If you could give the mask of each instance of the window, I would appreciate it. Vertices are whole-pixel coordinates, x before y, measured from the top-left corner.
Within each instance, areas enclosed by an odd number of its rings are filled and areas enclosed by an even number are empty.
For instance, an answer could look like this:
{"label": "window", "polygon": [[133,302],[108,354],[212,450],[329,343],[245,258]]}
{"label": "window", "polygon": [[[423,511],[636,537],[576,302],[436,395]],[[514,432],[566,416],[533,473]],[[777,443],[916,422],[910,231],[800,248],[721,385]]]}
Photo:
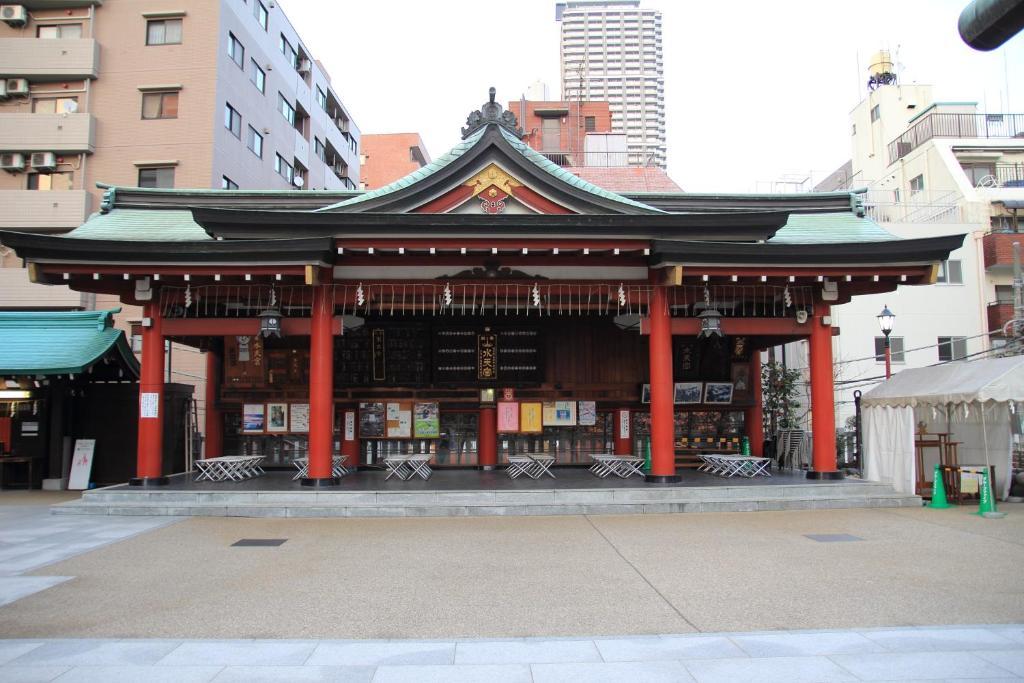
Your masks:
{"label": "window", "polygon": [[45,39],[77,39],[82,37],[82,24],[78,23],[74,24],[44,25],[37,26],[37,37]]}
{"label": "window", "polygon": [[250,80],[261,93],[265,93],[265,73],[261,67],[258,64],[255,59],[251,59],[250,66]]}
{"label": "window", "polygon": [[936,282],[942,284],[963,284],[962,269],[962,265],[960,260],[948,260],[940,263]]}
{"label": "window", "polygon": [[964,164],[962,167],[972,187],[981,187],[983,181],[991,177],[994,181],[996,170],[994,164]]}
{"label": "window", "polygon": [[146,45],[154,45],[179,44],[182,42],[182,19],[164,19],[162,20],[151,20],[147,22],[147,30]]}
{"label": "window", "polygon": [[910,180],[910,191],[911,195],[915,194],[924,190],[925,186],[924,183],[923,174],[919,174]]}
{"label": "window", "polygon": [[[905,359],[903,337],[890,336],[890,346],[891,362],[896,363],[904,363]],[[884,351],[885,337],[879,336],[874,338],[875,346],[875,358],[876,362],[884,362],[885,358]]]}
{"label": "window", "polygon": [[319,138],[314,138],[314,151],[316,156],[322,161],[326,162],[326,149],[324,145]]}
{"label": "window", "polygon": [[53,173],[38,173],[28,174],[27,179],[27,189],[32,190],[72,190],[73,172],[55,172]]}
{"label": "window", "polygon": [[995,285],[996,303],[1005,304],[1012,304],[1014,301],[1014,293],[1012,285]]}
{"label": "window", "polygon": [[318,104],[322,109],[326,111],[328,106],[327,101],[327,97],[324,91],[317,85],[316,92],[316,100]]}
{"label": "window", "polygon": [[155,168],[145,168],[139,169],[138,180],[138,187],[145,188],[174,188],[174,167],[157,167]]}
{"label": "window", "polygon": [[551,152],[560,150],[561,146],[560,131],[560,119],[551,117],[542,119],[542,150]]}
{"label": "window", "polygon": [[240,138],[241,117],[238,111],[233,108],[229,103],[226,103],[224,113],[224,125],[235,137]]}
{"label": "window", "polygon": [[240,68],[244,68],[244,47],[238,39],[231,33],[229,33],[228,50],[228,55],[236,64]]}
{"label": "window", "polygon": [[253,12],[260,26],[266,31],[268,27],[268,13],[266,8],[260,0],[255,0],[253,8]]}
{"label": "window", "polygon": [[584,124],[585,132],[592,132],[596,131],[596,117],[592,116],[586,116],[584,119]]}
{"label": "window", "polygon": [[871,108],[870,113],[870,120],[873,122],[877,121],[880,117],[880,105],[876,105]]}
{"label": "window", "polygon": [[152,93],[143,93],[142,100],[142,119],[170,119],[178,117],[178,92],[154,92]]}
{"label": "window", "polygon": [[290,184],[292,183],[294,176],[294,171],[293,166],[283,159],[280,154],[275,154],[275,172],[282,176]]}
{"label": "window", "polygon": [[966,337],[938,337],[937,341],[938,347],[938,360],[941,362],[946,362],[963,359],[967,356],[966,341]]}
{"label": "window", "polygon": [[73,104],[77,108],[78,97],[59,97],[57,98],[46,98],[34,99],[32,103],[32,113],[48,113],[50,114],[67,112]]}
{"label": "window", "polygon": [[239,190],[239,185],[226,176],[222,176],[222,182],[221,189],[226,190]]}
{"label": "window", "polygon": [[293,126],[295,125],[296,114],[294,108],[288,100],[279,92],[279,109],[286,120]]}
{"label": "window", "polygon": [[251,151],[258,157],[262,158],[263,141],[263,137],[250,125],[248,129],[247,148]]}
{"label": "window", "polygon": [[296,51],[287,40],[283,34],[281,34],[279,40],[279,48],[282,54],[285,56],[289,63],[293,68],[297,68],[298,64],[298,56]]}

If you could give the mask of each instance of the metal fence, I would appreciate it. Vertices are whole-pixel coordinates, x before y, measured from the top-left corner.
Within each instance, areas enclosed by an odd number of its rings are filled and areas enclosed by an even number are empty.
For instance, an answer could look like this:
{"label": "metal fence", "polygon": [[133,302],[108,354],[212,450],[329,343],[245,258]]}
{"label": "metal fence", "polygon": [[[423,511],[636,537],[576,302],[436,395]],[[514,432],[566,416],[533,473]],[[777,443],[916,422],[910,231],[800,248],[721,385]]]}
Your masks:
{"label": "metal fence", "polygon": [[924,117],[888,145],[888,151],[890,164],[902,158],[929,140],[936,137],[959,138],[1024,138],[1024,114],[979,114],[957,113],[933,113]]}

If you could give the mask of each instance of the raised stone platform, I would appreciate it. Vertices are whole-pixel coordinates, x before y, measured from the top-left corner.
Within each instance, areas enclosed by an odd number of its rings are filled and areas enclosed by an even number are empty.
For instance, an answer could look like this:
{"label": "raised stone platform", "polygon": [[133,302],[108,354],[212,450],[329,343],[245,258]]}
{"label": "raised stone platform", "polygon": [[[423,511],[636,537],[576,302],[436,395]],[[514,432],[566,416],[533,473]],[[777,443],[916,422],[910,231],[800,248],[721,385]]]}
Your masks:
{"label": "raised stone platform", "polygon": [[173,476],[167,488],[136,489],[123,485],[87,491],[80,500],[51,507],[55,514],[238,516],[244,517],[398,517],[679,513],[684,512],[743,512],[752,511],[921,506],[921,498],[897,493],[890,486],[853,479],[838,481],[809,481],[799,472],[754,479],[725,479],[698,473],[686,472],[682,483],[675,485],[649,485],[638,479],[598,479],[583,469],[555,469],[558,479],[511,480],[502,472],[436,471],[429,481],[384,481],[382,472],[363,471],[345,478],[337,489],[307,489],[292,481],[289,473],[275,473],[238,483],[193,482],[188,475]]}

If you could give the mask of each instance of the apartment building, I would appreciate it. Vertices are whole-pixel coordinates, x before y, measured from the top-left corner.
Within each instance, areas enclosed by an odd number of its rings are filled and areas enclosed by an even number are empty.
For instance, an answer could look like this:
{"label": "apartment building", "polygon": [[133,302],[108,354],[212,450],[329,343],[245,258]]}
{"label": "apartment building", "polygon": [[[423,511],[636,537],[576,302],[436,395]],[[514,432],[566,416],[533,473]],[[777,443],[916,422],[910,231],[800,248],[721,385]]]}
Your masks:
{"label": "apartment building", "polygon": [[561,25],[560,55],[562,98],[568,100],[607,101],[611,107],[612,131],[626,134],[630,165],[666,167],[666,155],[663,54],[662,49],[662,17],[660,11],[640,7],[640,0],[579,0],[556,4],[556,19]]}
{"label": "apartment building", "polygon": [[893,372],[962,358],[981,357],[1005,344],[1004,327],[1013,316],[1012,241],[1024,242],[1019,214],[1024,205],[1024,114],[981,112],[975,102],[935,102],[930,85],[901,85],[894,81],[873,88],[850,114],[851,159],[815,189],[820,191],[864,188],[864,213],[897,238],[919,238],[966,233],[965,245],[951,253],[935,274],[935,284],[921,287],[900,287],[895,293],[865,297],[833,309],[835,322],[843,331],[836,341],[837,404],[842,418],[853,414],[853,390],[868,391],[884,374],[884,339],[877,317],[885,305],[897,316],[890,341]]}
{"label": "apartment building", "polygon": [[397,180],[430,163],[430,157],[419,133],[395,133],[393,134],[365,134],[361,136],[360,173],[360,189],[369,190],[377,189]]}
{"label": "apartment building", "polygon": [[[100,207],[102,192],[95,183],[149,187],[271,189],[303,188],[358,189],[359,130],[330,83],[328,74],[309,52],[278,4],[269,0],[182,0],[171,5],[149,0],[30,0],[4,6],[0,18],[0,189],[0,227],[57,234],[72,229]],[[0,272],[0,307],[92,307],[68,291],[28,287],[26,274],[8,254]]]}
{"label": "apartment building", "polygon": [[[70,231],[103,206],[103,190],[97,183],[148,188],[204,188],[254,190],[358,190],[360,131],[330,82],[328,73],[309,51],[276,0],[179,0],[171,4],[152,0],[25,0],[0,8],[0,229],[54,234]],[[123,307],[116,325],[127,329],[139,310],[121,305],[117,298],[31,284],[27,271],[9,249],[0,245],[0,309],[99,309]],[[202,425],[205,358],[193,349],[173,344],[167,349],[167,380],[195,385]]]}

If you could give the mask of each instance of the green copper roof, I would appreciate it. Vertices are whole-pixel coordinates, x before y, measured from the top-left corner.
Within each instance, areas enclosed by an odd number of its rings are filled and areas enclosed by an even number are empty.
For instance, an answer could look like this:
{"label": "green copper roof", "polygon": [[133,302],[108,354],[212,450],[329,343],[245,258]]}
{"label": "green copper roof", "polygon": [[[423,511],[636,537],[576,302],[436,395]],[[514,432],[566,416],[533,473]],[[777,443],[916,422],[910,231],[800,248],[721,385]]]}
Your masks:
{"label": "green copper roof", "polygon": [[[322,208],[317,211],[329,211],[334,209],[353,206],[406,188],[444,168],[466,153],[480,140],[487,128],[483,126],[448,152],[425,166],[390,184],[350,199]],[[513,134],[499,126],[500,133],[508,143],[534,165],[557,179],[578,189],[609,200],[650,211],[663,212],[658,209],[603,189],[576,176],[525,144]]]}
{"label": "green copper roof", "polygon": [[769,242],[784,244],[806,244],[876,242],[900,239],[886,230],[870,219],[859,217],[852,213],[824,213],[818,214],[802,213],[791,213],[787,223]]}
{"label": "green copper roof", "polygon": [[167,209],[138,209],[116,208],[106,213],[93,213],[86,222],[66,235],[67,238],[132,241],[199,241],[213,239],[192,218],[191,210]]}
{"label": "green copper roof", "polygon": [[138,364],[125,338],[124,332],[113,327],[113,313],[121,312],[119,308],[110,310],[75,312],[0,312],[0,375],[53,375],[83,372],[112,351],[117,351],[134,376],[138,376]]}

